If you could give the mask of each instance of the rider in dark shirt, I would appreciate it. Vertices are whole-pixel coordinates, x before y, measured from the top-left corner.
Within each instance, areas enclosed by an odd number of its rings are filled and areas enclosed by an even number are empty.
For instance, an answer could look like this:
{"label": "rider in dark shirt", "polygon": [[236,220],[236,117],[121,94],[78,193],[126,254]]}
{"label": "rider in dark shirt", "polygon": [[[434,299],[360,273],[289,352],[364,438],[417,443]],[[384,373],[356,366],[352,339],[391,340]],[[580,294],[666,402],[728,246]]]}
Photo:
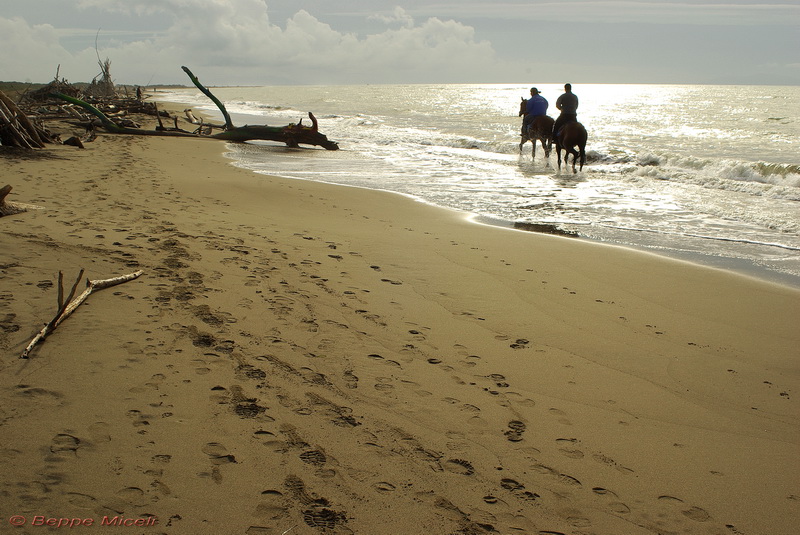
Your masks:
{"label": "rider in dark shirt", "polygon": [[556,108],[560,110],[560,115],[555,121],[553,134],[555,139],[564,124],[571,122],[577,122],[578,97],[573,93],[571,84],[567,83],[564,87],[565,91],[556,101]]}
{"label": "rider in dark shirt", "polygon": [[522,133],[525,134],[530,124],[535,118],[546,114],[549,103],[539,92],[537,88],[533,87],[530,91],[532,97],[526,101],[526,107],[524,111],[520,110],[520,115],[524,115],[522,127]]}

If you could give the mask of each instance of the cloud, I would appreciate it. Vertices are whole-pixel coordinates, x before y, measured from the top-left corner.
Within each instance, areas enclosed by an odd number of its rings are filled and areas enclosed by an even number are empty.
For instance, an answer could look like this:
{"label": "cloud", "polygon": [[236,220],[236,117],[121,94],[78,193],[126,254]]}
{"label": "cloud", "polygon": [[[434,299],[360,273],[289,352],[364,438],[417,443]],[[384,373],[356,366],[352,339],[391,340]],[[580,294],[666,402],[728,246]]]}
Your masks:
{"label": "cloud", "polygon": [[[87,46],[71,55],[58,45],[57,32],[50,26],[39,28],[0,18],[10,28],[14,27],[21,41],[30,44],[37,40],[48,44],[38,46],[37,59],[53,72],[56,61],[68,61],[71,80],[96,75],[97,53],[112,60],[112,74],[123,82],[142,83],[154,78],[162,83],[181,81],[180,65],[187,65],[207,84],[337,83],[368,83],[378,78],[386,82],[450,82],[473,81],[474,72],[497,72],[498,61],[490,42],[476,40],[474,28],[455,21],[430,18],[418,23],[401,8],[382,18],[383,31],[361,36],[336,30],[304,10],[299,10],[280,27],[270,21],[267,4],[261,0],[83,0],[78,4],[82,9],[117,17],[158,17],[164,28],[152,33],[129,33],[123,42],[123,32],[100,33],[103,46],[97,51]],[[32,57],[21,45],[19,51],[20,57]],[[14,67],[2,76],[13,78]]]}
{"label": "cloud", "polygon": [[397,22],[406,27],[413,27],[414,21],[412,17],[407,13],[405,9],[399,6],[396,6],[391,14],[392,15],[372,14],[367,17],[368,20],[376,20],[385,24],[389,25]]}
{"label": "cloud", "polygon": [[[98,74],[97,55],[112,60],[112,74],[118,83],[189,83],[179,66],[188,65],[207,85],[339,84],[376,83],[484,83],[553,82],[569,79],[576,82],[712,83],[750,79],[763,83],[798,83],[797,70],[785,66],[796,61],[799,0],[771,0],[765,5],[752,0],[532,0],[523,1],[444,0],[434,4],[428,0],[336,0],[106,0],[4,0],[0,20],[0,79],[48,81],[61,64],[61,75],[72,81],[90,80]],[[561,47],[567,38],[569,49]]]}
{"label": "cloud", "polygon": [[[49,80],[54,77],[59,64],[70,61],[71,56],[59,43],[59,35],[53,26],[46,24],[31,26],[24,20],[20,18],[7,19],[0,17],[0,33],[3,37],[3,59],[0,69],[0,78],[7,80],[19,79],[13,75],[18,72],[26,73],[26,78],[32,81]],[[30,57],[42,58],[42,62],[37,65],[31,65]]]}

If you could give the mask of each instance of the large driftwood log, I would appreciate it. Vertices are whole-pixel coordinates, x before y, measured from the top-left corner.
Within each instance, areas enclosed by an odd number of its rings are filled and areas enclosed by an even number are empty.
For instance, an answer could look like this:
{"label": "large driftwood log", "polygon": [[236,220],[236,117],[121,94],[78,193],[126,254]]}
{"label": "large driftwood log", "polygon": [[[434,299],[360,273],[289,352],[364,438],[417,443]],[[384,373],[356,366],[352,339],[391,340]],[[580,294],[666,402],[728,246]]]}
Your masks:
{"label": "large driftwood log", "polygon": [[72,298],[85,270],[81,270],[71,291],[66,300],[63,299],[63,275],[59,271],[59,292],[58,297],[59,305],[57,313],[54,317],[29,343],[23,352],[20,358],[27,359],[32,349],[48,335],[53,331],[87,299],[94,291],[106,288],[136,279],[144,272],[140,271],[109,279],[97,280],[87,280],[87,288],[83,293],[73,300]]}
{"label": "large driftwood log", "polygon": [[275,127],[256,125],[247,125],[215,134],[209,137],[223,140],[241,142],[252,140],[266,140],[282,142],[291,147],[297,147],[301,144],[317,145],[329,150],[338,150],[338,144],[328,140],[326,136],[318,132],[317,121],[313,114],[309,112],[309,117],[312,122],[312,127],[303,126],[302,121],[296,125],[289,125],[282,127]]}

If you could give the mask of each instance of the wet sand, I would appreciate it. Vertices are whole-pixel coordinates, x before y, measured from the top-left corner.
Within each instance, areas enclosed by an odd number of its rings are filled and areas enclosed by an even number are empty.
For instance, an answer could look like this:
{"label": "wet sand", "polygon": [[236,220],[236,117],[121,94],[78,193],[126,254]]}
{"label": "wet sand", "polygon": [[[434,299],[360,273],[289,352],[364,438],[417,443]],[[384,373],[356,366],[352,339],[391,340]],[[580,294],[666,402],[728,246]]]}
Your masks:
{"label": "wet sand", "polygon": [[[49,147],[46,158],[0,158],[3,181],[15,187],[9,200],[39,205],[42,209],[0,219],[0,346],[1,532],[40,533],[47,518],[77,518],[94,524],[72,532],[103,533],[102,522],[141,522],[136,533],[199,534],[482,534],[643,534],[666,533],[791,535],[800,521],[800,349],[800,291],[648,254],[571,239],[473,224],[463,214],[436,208],[393,194],[253,174],[229,165],[221,141],[102,135],[85,149]],[[143,270],[141,278],[95,293],[24,361],[17,356],[56,310],[58,270],[71,282],[82,267],[91,280]],[[12,514],[25,520],[25,528],[9,529]]]}

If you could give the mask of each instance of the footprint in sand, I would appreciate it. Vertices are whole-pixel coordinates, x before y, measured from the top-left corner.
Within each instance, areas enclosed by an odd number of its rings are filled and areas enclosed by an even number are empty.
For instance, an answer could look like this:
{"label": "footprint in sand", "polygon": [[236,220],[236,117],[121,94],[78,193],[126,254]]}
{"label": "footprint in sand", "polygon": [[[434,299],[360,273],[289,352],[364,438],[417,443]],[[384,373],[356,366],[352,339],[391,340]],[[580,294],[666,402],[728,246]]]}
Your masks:
{"label": "footprint in sand", "polygon": [[376,377],[377,382],[374,386],[375,389],[382,392],[390,392],[394,390],[395,386],[391,383],[393,380],[387,377]]}
{"label": "footprint in sand", "polygon": [[388,482],[382,481],[372,485],[374,489],[380,492],[393,492],[396,490],[396,486]]}
{"label": "footprint in sand", "polygon": [[311,450],[303,452],[299,455],[300,459],[304,462],[316,466],[322,466],[327,462],[327,458],[324,453],[318,450]]}
{"label": "footprint in sand", "polygon": [[595,494],[606,502],[605,506],[612,514],[622,515],[629,514],[631,510],[628,506],[619,500],[617,494],[603,487],[593,487],[592,490]]}
{"label": "footprint in sand", "polygon": [[71,452],[75,453],[81,446],[81,440],[75,436],[63,433],[54,436],[51,442],[50,450],[52,453]]}
{"label": "footprint in sand", "polygon": [[575,447],[579,441],[573,438],[560,438],[555,440],[559,447],[559,452],[563,455],[570,458],[576,459],[580,459],[585,456],[584,452],[579,449]]}
{"label": "footprint in sand", "polygon": [[510,386],[506,379],[504,375],[494,373],[496,374],[491,374],[487,377],[495,383],[496,387],[501,388],[506,388]]}
{"label": "footprint in sand", "polygon": [[220,443],[212,442],[213,443],[208,443],[201,448],[202,452],[208,455],[213,465],[220,465],[230,463],[235,463],[237,462],[234,455],[229,454],[227,448]]}
{"label": "footprint in sand", "polygon": [[550,408],[549,411],[552,414],[559,417],[558,422],[564,425],[572,425],[571,421],[566,418],[566,413],[560,409],[554,408]]}
{"label": "footprint in sand", "polygon": [[525,501],[535,501],[541,496],[536,493],[528,491],[525,489],[524,485],[511,478],[503,478],[500,483],[501,487],[509,491],[516,497]]}
{"label": "footprint in sand", "polygon": [[623,466],[617,463],[617,462],[601,453],[597,453],[592,455],[592,459],[599,463],[607,465],[614,468],[623,473],[633,473],[634,470]]}
{"label": "footprint in sand", "polygon": [[93,510],[98,506],[96,498],[90,495],[85,494],[81,493],[74,493],[70,492],[65,495],[69,503],[74,506],[82,509],[89,510]]}
{"label": "footprint in sand", "polygon": [[307,508],[302,511],[303,518],[306,524],[313,527],[333,530],[347,522],[347,515],[343,512],[336,511],[330,508],[330,504],[328,500],[320,497],[312,496],[307,489],[303,480],[298,477],[293,475],[288,475],[284,482],[284,486],[289,492],[294,500],[299,502]]}
{"label": "footprint in sand", "polygon": [[149,426],[152,415],[144,414],[140,410],[133,409],[128,411],[127,416],[133,420],[133,426],[138,427]]}
{"label": "footprint in sand", "polygon": [[346,388],[354,389],[358,388],[358,384],[359,378],[354,374],[352,370],[346,370],[342,373],[345,381]]}
{"label": "footprint in sand", "polygon": [[678,498],[666,495],[663,495],[658,498],[660,502],[664,503],[680,511],[682,515],[696,522],[706,522],[711,519],[711,515],[703,509],[699,507],[686,505],[684,501]]}
{"label": "footprint in sand", "polygon": [[520,338],[521,339],[517,339],[514,343],[510,344],[510,347],[514,349],[523,349],[527,348],[530,343],[530,341],[529,340]]}
{"label": "footprint in sand", "polygon": [[141,488],[135,487],[127,487],[117,491],[116,496],[122,501],[137,507],[148,505],[152,501]]}
{"label": "footprint in sand", "polygon": [[461,365],[469,368],[477,366],[478,362],[480,361],[481,357],[474,355],[470,355],[460,362]]}
{"label": "footprint in sand", "polygon": [[[256,507],[256,516],[269,520],[279,520],[289,515],[289,510],[287,500],[282,492],[270,489],[262,492],[260,501]],[[273,532],[270,528],[266,533],[272,534]]]}
{"label": "footprint in sand", "polygon": [[523,440],[522,436],[527,428],[526,424],[524,422],[517,420],[513,420],[507,423],[509,429],[504,432],[504,434],[509,441],[514,442],[518,442]]}
{"label": "footprint in sand", "polygon": [[448,459],[444,464],[444,469],[450,472],[463,475],[469,476],[474,474],[475,470],[471,463],[465,460],[459,459]]}

